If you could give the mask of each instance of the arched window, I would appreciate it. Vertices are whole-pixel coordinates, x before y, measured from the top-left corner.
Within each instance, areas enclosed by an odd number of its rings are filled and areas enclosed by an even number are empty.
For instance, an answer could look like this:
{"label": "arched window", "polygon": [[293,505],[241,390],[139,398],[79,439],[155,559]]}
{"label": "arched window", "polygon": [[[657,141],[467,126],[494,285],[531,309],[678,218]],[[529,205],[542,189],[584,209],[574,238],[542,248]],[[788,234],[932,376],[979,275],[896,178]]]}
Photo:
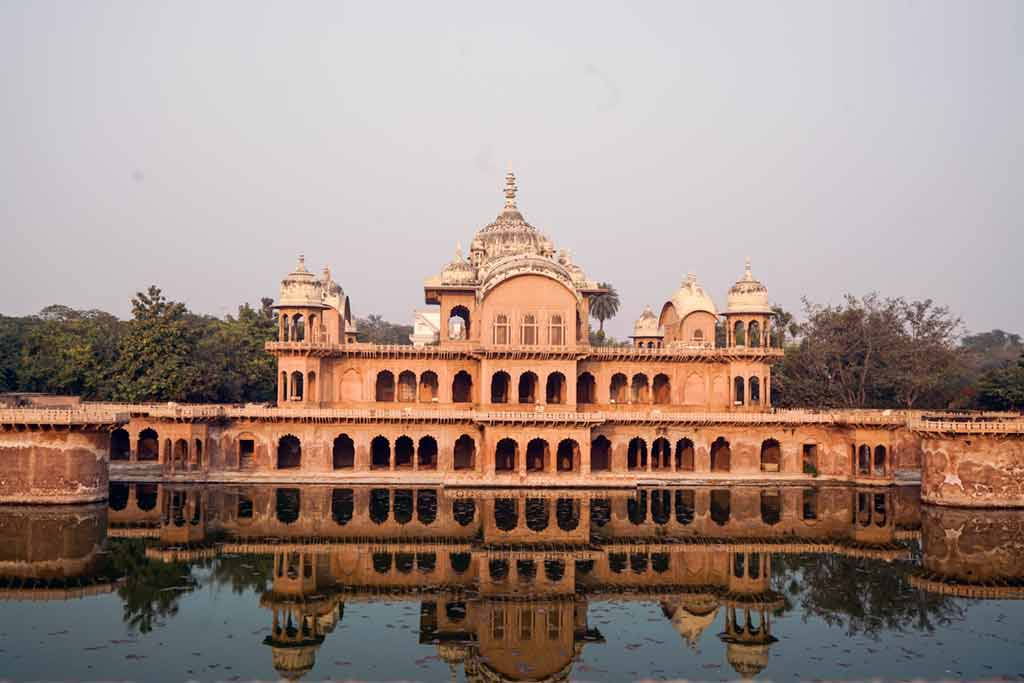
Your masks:
{"label": "arched window", "polygon": [[288,315],[282,315],[281,318],[280,337],[280,341],[290,341],[291,335],[290,320]]}
{"label": "arched window", "polygon": [[521,344],[526,345],[536,345],[538,342],[538,328],[536,315],[529,313],[523,315],[521,326]]}
{"label": "arched window", "polygon": [[617,373],[613,375],[610,384],[610,396],[611,402],[620,404],[628,402],[628,379],[623,373]]}
{"label": "arched window", "polygon": [[305,322],[303,316],[300,314],[295,314],[292,319],[292,332],[291,341],[303,341],[305,338]]}
{"label": "arched window", "polygon": [[546,402],[549,404],[561,404],[565,403],[566,384],[565,377],[561,372],[553,372],[548,375],[546,382]]}
{"label": "arched window", "polygon": [[873,472],[875,476],[884,476],[886,472],[886,447],[882,445],[877,445],[874,451]]}
{"label": "arched window", "polygon": [[347,434],[340,434],[334,440],[334,448],[333,453],[334,465],[334,469],[339,470],[345,470],[350,469],[355,466],[355,445]]}
{"label": "arched window", "polygon": [[497,314],[495,317],[493,332],[493,343],[496,345],[508,345],[510,342],[510,327],[508,315],[504,314]]}
{"label": "arched window", "polygon": [[456,441],[454,445],[453,458],[453,468],[456,470],[471,470],[475,468],[475,442],[471,436],[463,434]]}
{"label": "arched window", "polygon": [[638,373],[633,376],[631,387],[631,397],[633,403],[650,403],[650,397],[648,377],[642,373]]}
{"label": "arched window", "polygon": [[756,321],[751,321],[748,327],[749,346],[755,348],[761,346],[761,337],[760,324]]}
{"label": "arched window", "polygon": [[661,373],[655,376],[653,382],[653,403],[661,405],[666,405],[671,403],[671,385],[669,377],[665,374]]}
{"label": "arched window", "polygon": [[316,315],[312,314],[309,317],[308,325],[309,331],[308,336],[310,341],[317,341],[319,337],[318,320]]}
{"label": "arched window", "polygon": [[594,403],[596,399],[595,384],[595,380],[593,376],[590,372],[585,372],[577,377],[577,385],[576,396],[578,404],[590,404]]}
{"label": "arched window", "polygon": [[391,454],[390,442],[385,436],[376,436],[371,443],[371,469],[386,469],[390,468]]}
{"label": "arched window", "polygon": [[398,402],[414,402],[416,398],[417,383],[416,376],[413,372],[407,370],[400,373],[398,380]]}
{"label": "arched window", "polygon": [[737,346],[745,346],[745,327],[743,321],[736,321],[734,327],[734,344]]}
{"label": "arched window", "polygon": [[544,472],[548,469],[549,455],[550,450],[547,440],[536,438],[528,442],[526,456],[526,468],[528,472]]}
{"label": "arched window", "polygon": [[420,375],[419,394],[419,401],[427,403],[436,401],[438,396],[438,378],[436,373],[432,371],[426,371]]}
{"label": "arched window", "polygon": [[495,470],[499,472],[514,472],[517,466],[516,461],[517,450],[518,448],[517,443],[512,439],[506,438],[499,441],[496,446],[495,455]]}
{"label": "arched window", "polygon": [[692,342],[699,344],[703,343],[704,337],[703,330],[699,329],[694,329],[692,335]]}
{"label": "arched window", "polygon": [[685,438],[678,441],[676,445],[675,456],[675,463],[677,471],[693,472],[695,469],[695,454],[693,442],[689,438]]}
{"label": "arched window", "polygon": [[470,338],[470,314],[468,309],[463,306],[456,306],[451,309],[448,321],[448,338],[452,340],[466,340]]}
{"label": "arched window", "polygon": [[591,471],[609,471],[611,468],[611,443],[605,436],[599,435],[592,441],[591,450]]}
{"label": "arched window", "polygon": [[468,403],[472,402],[472,377],[466,370],[460,370],[454,377],[452,385],[452,399],[454,403]]}
{"label": "arched window", "polygon": [[734,380],[734,404],[738,406],[745,404],[745,385],[744,378],[740,377],[736,377]]}
{"label": "arched window", "polygon": [[639,437],[632,438],[628,444],[627,457],[627,468],[630,470],[647,470],[647,446],[645,441]]}
{"label": "arched window", "polygon": [[383,370],[378,373],[376,379],[375,400],[379,402],[393,402],[395,399],[395,381],[393,373],[387,370]]}
{"label": "arched window", "polygon": [[294,371],[291,375],[291,400],[299,401],[303,400],[303,374],[298,371]]}
{"label": "arched window", "polygon": [[858,474],[869,475],[871,470],[871,449],[869,445],[862,444],[859,449],[857,461],[858,463]]}
{"label": "arched window", "polygon": [[277,454],[277,469],[284,469],[299,468],[301,464],[301,445],[299,439],[293,435],[286,435],[279,439]]}
{"label": "arched window", "polygon": [[567,473],[577,471],[577,467],[579,462],[579,445],[575,440],[569,439],[564,439],[559,443],[556,455],[556,468],[557,472],[563,472]]}
{"label": "arched window", "polygon": [[562,314],[551,314],[549,322],[549,344],[555,346],[560,346],[565,344],[565,330],[563,318]]}
{"label": "arched window", "polygon": [[492,375],[491,384],[491,403],[499,404],[500,403],[508,403],[509,397],[509,393],[510,377],[508,373],[503,371],[499,371]]}
{"label": "arched window", "polygon": [[749,401],[751,405],[756,405],[760,403],[760,382],[758,377],[751,377],[749,380]]}
{"label": "arched window", "polygon": [[522,404],[531,404],[537,402],[537,387],[538,379],[535,373],[529,371],[521,374],[518,385],[518,401]]}
{"label": "arched window", "polygon": [[307,375],[307,388],[306,390],[311,401],[317,401],[316,380],[316,372],[310,371]]}

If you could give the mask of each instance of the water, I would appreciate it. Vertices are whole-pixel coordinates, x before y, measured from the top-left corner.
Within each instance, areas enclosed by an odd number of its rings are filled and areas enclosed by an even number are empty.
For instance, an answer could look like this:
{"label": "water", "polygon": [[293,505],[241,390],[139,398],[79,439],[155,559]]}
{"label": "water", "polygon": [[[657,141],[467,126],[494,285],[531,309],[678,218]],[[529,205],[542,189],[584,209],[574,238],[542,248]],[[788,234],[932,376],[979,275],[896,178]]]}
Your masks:
{"label": "water", "polygon": [[641,680],[1007,678],[1024,677],[1024,567],[1024,512],[940,509],[920,505],[916,489],[792,488],[702,488],[617,492],[299,487],[173,487],[150,484],[112,484],[109,505],[62,508],[0,507],[0,680],[189,680]]}

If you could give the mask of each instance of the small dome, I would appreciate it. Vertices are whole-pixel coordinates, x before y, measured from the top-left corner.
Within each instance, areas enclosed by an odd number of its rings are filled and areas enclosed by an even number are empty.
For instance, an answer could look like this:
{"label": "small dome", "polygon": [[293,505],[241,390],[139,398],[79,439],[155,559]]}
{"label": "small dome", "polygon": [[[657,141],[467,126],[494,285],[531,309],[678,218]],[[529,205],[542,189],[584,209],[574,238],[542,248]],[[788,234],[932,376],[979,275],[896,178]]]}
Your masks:
{"label": "small dome", "polygon": [[304,255],[300,255],[295,269],[281,281],[279,306],[321,306],[321,296],[317,281],[314,275],[305,268]]}
{"label": "small dome", "polygon": [[633,337],[664,337],[664,332],[659,326],[657,317],[649,306],[645,306],[644,310],[634,326]]}
{"label": "small dome", "polygon": [[693,273],[688,273],[686,278],[681,284],[680,288],[670,300],[674,307],[679,320],[681,321],[694,312],[700,311],[709,313],[717,318],[718,312],[712,299],[698,283],[696,277]]}
{"label": "small dome", "polygon": [[475,283],[477,277],[475,268],[463,258],[461,247],[457,245],[455,258],[443,268],[441,275],[441,283],[444,285],[465,285]]}
{"label": "small dome", "polygon": [[728,295],[727,311],[731,313],[771,313],[772,309],[769,303],[768,291],[764,285],[752,276],[750,259],[748,258],[745,264],[745,270],[743,278],[736,282],[730,289]]}

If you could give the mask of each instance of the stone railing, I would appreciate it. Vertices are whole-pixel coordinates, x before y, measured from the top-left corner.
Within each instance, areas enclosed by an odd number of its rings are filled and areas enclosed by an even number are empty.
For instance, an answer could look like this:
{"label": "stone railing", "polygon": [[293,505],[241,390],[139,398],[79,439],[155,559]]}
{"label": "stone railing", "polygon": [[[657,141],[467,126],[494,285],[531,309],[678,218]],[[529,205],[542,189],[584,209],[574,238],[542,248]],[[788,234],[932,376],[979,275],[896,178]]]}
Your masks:
{"label": "stone railing", "polygon": [[0,424],[17,425],[104,425],[123,424],[129,421],[130,415],[127,411],[123,411],[116,408],[73,407],[68,409],[36,408],[20,408],[0,409]]}
{"label": "stone railing", "polygon": [[908,423],[908,428],[915,432],[959,434],[1024,434],[1024,419],[985,419],[969,421],[961,420],[912,419]]}

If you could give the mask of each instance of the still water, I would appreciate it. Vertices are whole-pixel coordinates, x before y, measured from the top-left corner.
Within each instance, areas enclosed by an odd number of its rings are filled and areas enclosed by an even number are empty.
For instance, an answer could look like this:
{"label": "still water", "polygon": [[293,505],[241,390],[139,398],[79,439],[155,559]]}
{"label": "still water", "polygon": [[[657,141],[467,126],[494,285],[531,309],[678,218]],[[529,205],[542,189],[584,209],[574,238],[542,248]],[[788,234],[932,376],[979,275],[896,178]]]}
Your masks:
{"label": "still water", "polygon": [[917,489],[793,488],[677,488],[619,492],[238,486],[187,487],[115,483],[107,505],[58,508],[0,507],[0,680],[181,680],[561,681],[797,679],[1018,679],[1024,670],[1024,512],[943,510],[920,504]]}

